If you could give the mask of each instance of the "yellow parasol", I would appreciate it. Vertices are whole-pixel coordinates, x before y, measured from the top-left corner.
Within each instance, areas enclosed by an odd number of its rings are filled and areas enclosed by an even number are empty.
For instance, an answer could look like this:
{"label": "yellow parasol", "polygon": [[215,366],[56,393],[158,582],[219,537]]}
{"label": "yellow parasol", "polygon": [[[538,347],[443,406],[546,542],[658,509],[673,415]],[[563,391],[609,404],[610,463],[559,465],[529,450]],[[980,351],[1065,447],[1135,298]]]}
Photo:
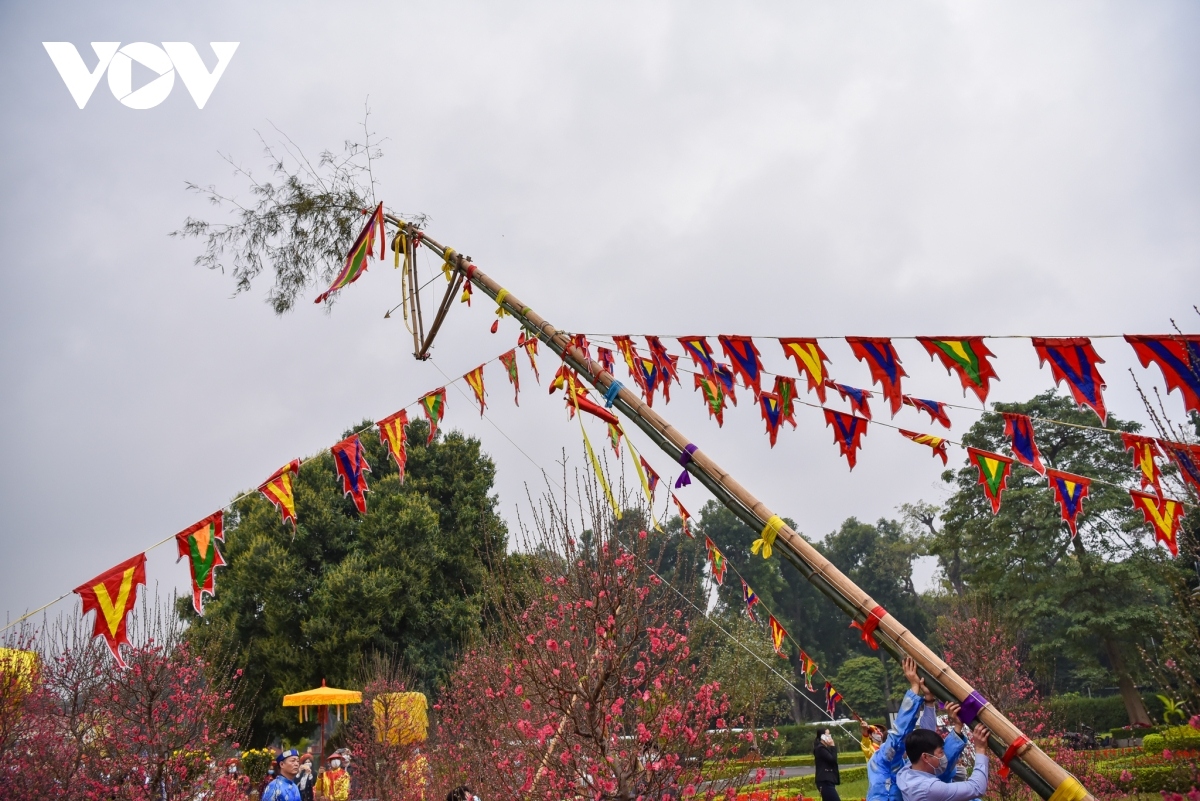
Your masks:
{"label": "yellow parasol", "polygon": [[348,704],[362,704],[362,692],[329,687],[323,678],[321,687],[306,691],[284,695],[282,707],[299,707],[299,720],[303,722],[309,720],[309,707],[316,707],[320,726],[320,760],[324,759],[324,738],[328,707],[334,707],[339,720],[344,718]]}

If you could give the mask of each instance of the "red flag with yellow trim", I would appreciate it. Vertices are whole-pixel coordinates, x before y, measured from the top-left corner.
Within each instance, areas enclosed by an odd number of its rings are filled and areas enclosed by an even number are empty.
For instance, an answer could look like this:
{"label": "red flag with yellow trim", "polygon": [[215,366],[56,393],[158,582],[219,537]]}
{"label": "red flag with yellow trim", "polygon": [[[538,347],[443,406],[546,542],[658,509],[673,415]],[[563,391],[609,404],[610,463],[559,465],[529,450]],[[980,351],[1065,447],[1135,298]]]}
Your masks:
{"label": "red flag with yellow trim", "polygon": [[782,658],[788,658],[788,654],[783,650],[787,636],[787,632],[773,615],[769,615],[769,626],[774,650],[777,655]]}
{"label": "red flag with yellow trim", "polygon": [[1121,432],[1121,438],[1125,449],[1133,451],[1133,466],[1139,470],[1141,481],[1141,488],[1153,487],[1155,494],[1162,498],[1161,481],[1161,470],[1156,462],[1156,458],[1161,458],[1163,454],[1154,438],[1125,432]]}
{"label": "red flag with yellow trim", "polygon": [[118,665],[127,667],[119,652],[120,645],[129,643],[127,635],[127,615],[133,608],[137,595],[137,586],[146,584],[145,569],[145,554],[141,553],[76,588],[74,592],[81,597],[84,616],[89,612],[95,611],[93,637],[103,637]]}
{"label": "red flag with yellow trim", "polygon": [[1154,530],[1156,541],[1164,543],[1174,557],[1178,557],[1178,546],[1177,533],[1185,513],[1183,504],[1168,498],[1159,499],[1147,493],[1131,490],[1130,494],[1135,508],[1142,512],[1146,522],[1151,524]]}
{"label": "red flag with yellow trim", "polygon": [[296,524],[296,516],[293,483],[301,464],[299,459],[294,459],[271,475],[258,489],[280,512],[282,516],[282,522],[291,522],[294,529]]}
{"label": "red flag with yellow trim", "polygon": [[799,371],[807,378],[807,391],[816,391],[819,402],[824,405],[826,381],[829,377],[826,363],[830,361],[814,338],[781,338],[779,341],[786,356],[795,360]]}
{"label": "red flag with yellow trim", "polygon": [[177,534],[176,539],[178,551],[177,561],[187,556],[191,578],[193,598],[193,607],[197,614],[203,616],[203,595],[215,596],[215,568],[226,565],[216,543],[223,540],[223,511],[218,511]]}
{"label": "red flag with yellow trim", "polygon": [[406,428],[409,422],[406,410],[401,410],[377,422],[380,440],[394,460],[398,468],[400,482],[404,483],[407,457],[406,448],[407,437]]}
{"label": "red flag with yellow trim", "polygon": [[484,377],[483,373],[484,365],[480,365],[463,376],[466,382],[471,388],[480,407],[481,418],[486,408]]}

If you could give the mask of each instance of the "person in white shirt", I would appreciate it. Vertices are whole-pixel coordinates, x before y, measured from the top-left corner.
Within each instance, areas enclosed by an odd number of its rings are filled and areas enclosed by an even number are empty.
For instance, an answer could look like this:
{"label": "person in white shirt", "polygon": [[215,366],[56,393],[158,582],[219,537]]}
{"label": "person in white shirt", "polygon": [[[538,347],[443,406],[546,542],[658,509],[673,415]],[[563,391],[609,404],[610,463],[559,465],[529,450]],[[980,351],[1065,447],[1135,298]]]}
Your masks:
{"label": "person in white shirt", "polygon": [[904,801],[969,801],[983,796],[987,790],[988,774],[987,742],[990,732],[984,725],[977,724],[971,735],[971,740],[976,752],[974,771],[967,781],[949,783],[938,778],[947,768],[943,740],[935,731],[917,730],[905,738],[905,749],[912,766],[901,770],[896,779]]}

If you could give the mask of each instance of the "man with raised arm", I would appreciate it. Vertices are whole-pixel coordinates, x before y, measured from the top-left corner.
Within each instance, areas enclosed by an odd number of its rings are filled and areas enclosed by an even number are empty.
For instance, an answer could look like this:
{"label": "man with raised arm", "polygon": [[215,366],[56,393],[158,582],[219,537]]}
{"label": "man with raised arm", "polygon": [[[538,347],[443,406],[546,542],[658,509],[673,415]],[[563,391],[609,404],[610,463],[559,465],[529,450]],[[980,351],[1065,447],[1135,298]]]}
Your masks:
{"label": "man with raised arm", "polygon": [[974,769],[969,779],[963,782],[947,782],[940,777],[953,767],[947,758],[941,737],[937,733],[922,729],[914,732],[905,739],[905,749],[912,766],[901,771],[896,779],[904,801],[967,801],[983,797],[987,789],[988,779],[987,743],[990,732],[983,724],[977,724],[970,736],[976,752]]}

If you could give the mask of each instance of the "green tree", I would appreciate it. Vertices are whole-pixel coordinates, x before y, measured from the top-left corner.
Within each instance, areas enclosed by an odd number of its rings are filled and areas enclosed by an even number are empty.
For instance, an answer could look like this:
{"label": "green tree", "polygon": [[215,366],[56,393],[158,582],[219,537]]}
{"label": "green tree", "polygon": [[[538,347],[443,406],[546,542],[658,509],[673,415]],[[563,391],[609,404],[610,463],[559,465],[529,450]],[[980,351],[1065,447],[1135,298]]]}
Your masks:
{"label": "green tree", "polygon": [[494,466],[476,441],[453,431],[426,447],[428,428],[424,420],[409,425],[408,459],[405,483],[373,430],[360,436],[370,466],[367,514],[360,516],[350,499],[344,497],[328,453],[304,464],[295,482],[297,529],[281,523],[279,513],[257,492],[237,501],[227,519],[226,567],[218,573],[218,596],[207,604],[205,618],[193,618],[188,635],[196,640],[219,639],[231,647],[250,684],[259,686],[253,709],[252,741],[261,744],[277,734],[296,738],[312,728],[298,723],[294,711],[281,709],[282,695],[318,686],[323,678],[333,685],[354,685],[366,653],[375,652],[398,658],[424,689],[432,689],[447,675],[462,644],[478,631],[487,607],[485,590],[490,566],[505,558],[508,532],[495,510]]}
{"label": "green tree", "polygon": [[[1131,505],[1126,485],[1130,476],[1129,459],[1116,435],[1095,429],[1096,417],[1089,411],[1082,411],[1069,399],[1050,390],[1023,404],[994,404],[996,412],[1017,412],[1032,417],[1042,458],[1048,467],[1094,478],[1078,522],[1078,536],[1072,537],[1044,477],[1015,462],[996,516],[979,485],[978,470],[972,465],[942,475],[956,490],[941,515],[942,529],[930,519],[930,551],[937,556],[951,586],[957,593],[981,592],[1023,635],[1041,682],[1069,690],[1116,679],[1131,722],[1150,723],[1136,686],[1136,646],[1152,631],[1155,605],[1166,601],[1160,577],[1169,566]],[[963,438],[963,444],[995,452],[1008,451],[1002,416],[985,413]],[[1124,431],[1137,431],[1138,424],[1109,417],[1107,426]],[[1057,420],[1085,427],[1038,423],[1039,419]]]}
{"label": "green tree", "polygon": [[[787,677],[791,669],[775,653],[761,621],[755,624],[746,614],[727,613],[699,620],[694,628],[694,636],[702,642],[712,642],[712,650],[705,673],[705,681],[717,682],[729,701],[731,715],[743,717],[747,728],[755,729],[788,719],[792,711],[785,682],[772,669]],[[728,632],[730,637],[717,630],[717,626]]]}
{"label": "green tree", "polygon": [[833,682],[849,706],[864,717],[881,715],[885,714],[885,672],[884,663],[873,657],[860,656],[848,659],[840,666]]}

